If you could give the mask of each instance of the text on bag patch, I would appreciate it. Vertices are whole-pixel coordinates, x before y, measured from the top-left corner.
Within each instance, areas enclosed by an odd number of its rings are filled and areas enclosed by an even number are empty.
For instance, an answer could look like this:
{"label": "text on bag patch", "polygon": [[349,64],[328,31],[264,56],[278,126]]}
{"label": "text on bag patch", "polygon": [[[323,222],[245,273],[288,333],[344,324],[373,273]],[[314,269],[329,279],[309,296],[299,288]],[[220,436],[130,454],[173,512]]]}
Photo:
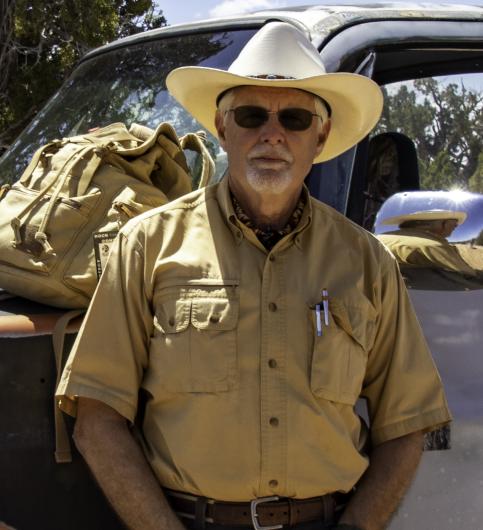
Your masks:
{"label": "text on bag patch", "polygon": [[118,233],[117,231],[108,231],[104,232],[97,232],[93,233],[93,238],[95,255],[97,278],[99,280],[107,262],[111,246],[116,237]]}

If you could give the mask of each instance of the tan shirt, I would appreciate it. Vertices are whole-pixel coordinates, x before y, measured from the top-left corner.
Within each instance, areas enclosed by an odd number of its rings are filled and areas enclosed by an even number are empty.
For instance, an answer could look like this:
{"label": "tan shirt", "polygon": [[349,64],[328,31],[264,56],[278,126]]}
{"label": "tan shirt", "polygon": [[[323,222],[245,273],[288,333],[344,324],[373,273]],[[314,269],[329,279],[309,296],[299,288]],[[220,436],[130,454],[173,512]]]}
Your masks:
{"label": "tan shirt", "polygon": [[461,256],[457,248],[449,243],[445,238],[426,231],[406,228],[378,235],[378,239],[385,244],[394,255],[401,265],[410,265],[418,267],[426,267],[440,269],[457,272],[471,276],[475,276],[476,272]]}
{"label": "tan shirt", "polygon": [[[75,396],[86,396],[103,401],[133,422],[142,403],[145,454],[162,486],[224,500],[244,500],[275,494],[300,499],[351,488],[369,464],[361,449],[367,438],[367,430],[353,408],[359,395],[367,397],[372,424],[371,437],[375,444],[421,429],[435,427],[450,420],[441,383],[412,310],[394,259],[375,238],[326,205],[310,198],[297,229],[276,244],[270,254],[234,215],[226,182],[189,195],[130,221],[119,236],[57,390],[63,410],[75,415]],[[329,293],[329,326],[322,325],[322,335],[317,337],[314,305],[320,301],[322,288]]]}

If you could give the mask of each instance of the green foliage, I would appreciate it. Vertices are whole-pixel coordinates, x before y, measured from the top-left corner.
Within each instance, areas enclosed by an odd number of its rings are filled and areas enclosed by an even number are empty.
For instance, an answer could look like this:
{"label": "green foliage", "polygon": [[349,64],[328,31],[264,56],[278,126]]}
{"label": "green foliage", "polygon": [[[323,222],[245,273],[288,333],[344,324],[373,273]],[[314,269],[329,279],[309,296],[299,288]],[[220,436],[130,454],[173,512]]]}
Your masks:
{"label": "green foliage", "polygon": [[396,91],[385,90],[385,98],[386,102],[382,118],[377,132],[394,131],[400,132],[410,137],[416,144],[419,162],[421,185],[422,189],[449,189],[453,187],[476,190],[482,188],[481,180],[483,144],[483,97],[481,93],[466,88],[463,83],[441,83],[433,78],[416,79],[412,84],[401,84]]}
{"label": "green foliage", "polygon": [[469,190],[474,192],[483,193],[483,151],[478,158],[478,164],[474,174],[470,177],[469,182]]}
{"label": "green foliage", "polygon": [[3,22],[0,32],[1,39],[0,70],[6,74],[0,84],[0,149],[7,147],[69,74],[81,56],[91,49],[118,38],[165,25],[166,21],[160,10],[156,9],[152,0],[53,0],[47,2],[40,0],[8,0],[4,5]]}
{"label": "green foliage", "polygon": [[454,165],[448,152],[449,151],[440,151],[431,160],[422,162],[423,169],[422,186],[427,189],[438,190],[438,189],[447,190],[457,186],[459,188],[464,187],[464,183],[460,183],[455,179],[454,170]]}

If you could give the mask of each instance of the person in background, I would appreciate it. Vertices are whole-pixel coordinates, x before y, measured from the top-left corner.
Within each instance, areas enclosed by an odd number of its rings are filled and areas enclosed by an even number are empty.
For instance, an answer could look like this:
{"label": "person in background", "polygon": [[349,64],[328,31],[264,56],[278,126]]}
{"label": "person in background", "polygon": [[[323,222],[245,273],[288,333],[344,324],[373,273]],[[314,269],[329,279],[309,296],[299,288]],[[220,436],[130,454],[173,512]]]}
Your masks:
{"label": "person in background", "polygon": [[419,267],[426,267],[461,273],[472,277],[476,276],[476,271],[464,260],[456,247],[448,242],[447,238],[452,234],[454,230],[466,220],[466,212],[446,210],[425,210],[397,216],[385,220],[382,224],[399,226],[398,230],[384,233],[377,236],[380,241],[384,243],[393,254],[401,265]]}

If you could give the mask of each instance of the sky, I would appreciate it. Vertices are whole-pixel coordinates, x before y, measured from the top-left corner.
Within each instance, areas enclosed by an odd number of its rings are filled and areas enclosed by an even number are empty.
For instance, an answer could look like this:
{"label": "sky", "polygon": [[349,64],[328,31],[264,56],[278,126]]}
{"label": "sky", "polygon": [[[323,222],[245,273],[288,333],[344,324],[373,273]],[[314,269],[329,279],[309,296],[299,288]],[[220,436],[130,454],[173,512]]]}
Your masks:
{"label": "sky", "polygon": [[[323,1],[319,2],[308,0],[164,0],[157,0],[157,4],[163,11],[163,13],[170,25],[186,22],[192,22],[212,17],[229,16],[244,13],[255,10],[262,9],[279,8],[285,6],[292,6],[317,4],[322,5]],[[466,0],[461,2],[456,0],[440,1],[440,3],[483,5],[483,0]],[[361,0],[349,1],[345,0],[340,3],[364,4],[373,3]],[[336,3],[335,0],[329,3]]]}

